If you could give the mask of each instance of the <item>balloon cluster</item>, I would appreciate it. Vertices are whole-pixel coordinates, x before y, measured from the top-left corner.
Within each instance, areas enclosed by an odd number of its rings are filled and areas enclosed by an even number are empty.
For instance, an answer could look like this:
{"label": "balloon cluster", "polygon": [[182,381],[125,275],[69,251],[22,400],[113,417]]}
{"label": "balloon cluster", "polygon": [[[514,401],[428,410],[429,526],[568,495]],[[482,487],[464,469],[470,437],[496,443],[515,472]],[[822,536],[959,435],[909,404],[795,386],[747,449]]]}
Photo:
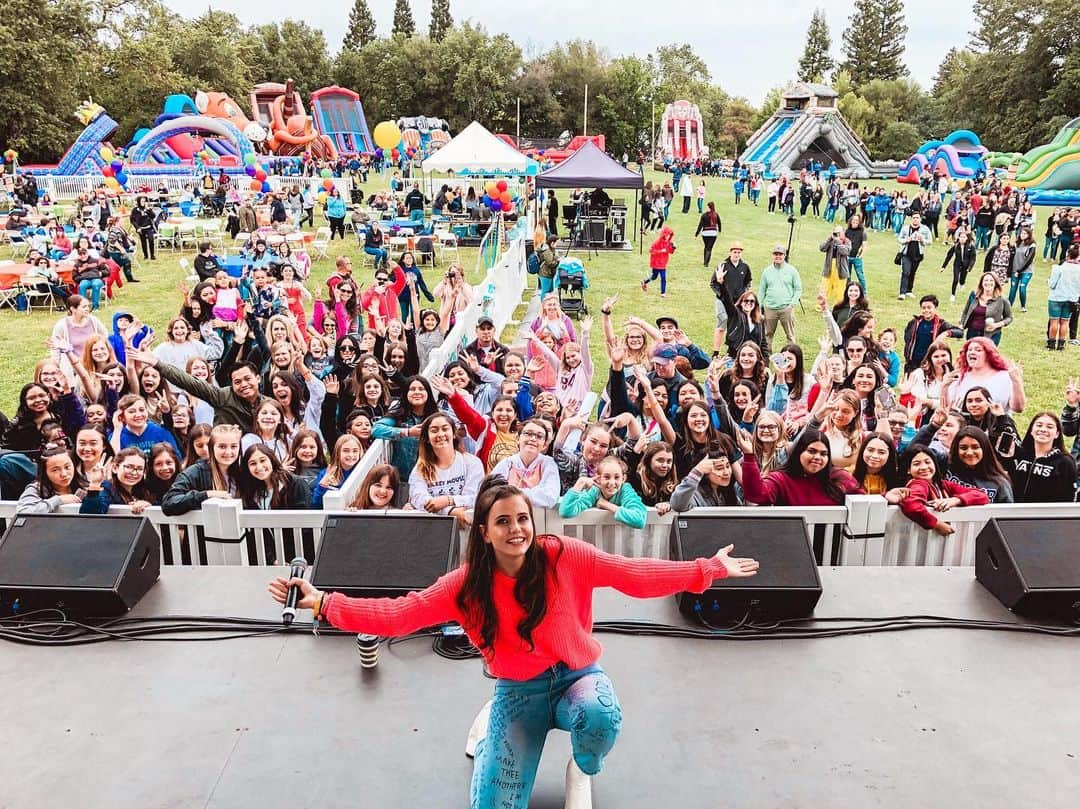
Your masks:
{"label": "balloon cluster", "polygon": [[513,213],[515,201],[509,190],[509,186],[505,180],[489,181],[484,186],[485,193],[481,199],[482,203],[494,212]]}
{"label": "balloon cluster", "polygon": [[257,162],[257,156],[253,153],[247,153],[244,158],[245,167],[244,171],[247,176],[251,178],[251,190],[255,192],[268,193],[272,190],[267,178],[267,173]]}
{"label": "balloon cluster", "polygon": [[5,162],[13,163],[17,160],[18,156],[18,151],[12,148],[8,148],[3,154]]}
{"label": "balloon cluster", "polygon": [[204,148],[204,149],[194,154],[193,157],[196,164],[208,164],[214,162],[218,159],[218,156],[208,148]]}
{"label": "balloon cluster", "polygon": [[102,145],[98,153],[100,158],[106,164],[101,167],[101,171],[105,178],[105,183],[108,188],[115,191],[125,188],[128,178],[120,150],[114,150],[106,145]]}
{"label": "balloon cluster", "polygon": [[335,186],[332,176],[332,171],[328,168],[323,168],[320,172],[320,176],[322,179],[322,184],[323,190],[329,193]]}

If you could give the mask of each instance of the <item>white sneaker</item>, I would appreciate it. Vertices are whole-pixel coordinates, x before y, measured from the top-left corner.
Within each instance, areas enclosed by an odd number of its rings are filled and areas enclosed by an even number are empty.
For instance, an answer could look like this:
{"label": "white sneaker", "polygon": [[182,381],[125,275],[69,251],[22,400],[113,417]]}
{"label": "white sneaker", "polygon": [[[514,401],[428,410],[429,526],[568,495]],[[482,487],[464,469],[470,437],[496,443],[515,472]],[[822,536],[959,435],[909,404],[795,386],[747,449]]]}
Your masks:
{"label": "white sneaker", "polygon": [[1068,341],[1070,345],[1080,346],[1080,339],[1072,339]]}
{"label": "white sneaker", "polygon": [[466,756],[470,758],[474,758],[476,748],[479,741],[486,737],[489,723],[492,701],[488,700],[477,715],[472,724],[468,733],[465,749]]}
{"label": "white sneaker", "polygon": [[900,293],[897,297],[897,300],[901,301],[905,300],[905,296],[906,297],[904,293]]}
{"label": "white sneaker", "polygon": [[591,778],[580,770],[572,755],[566,767],[565,792],[565,809],[592,809]]}
{"label": "white sneaker", "polygon": [[950,303],[954,303],[955,301],[955,295],[950,295]]}

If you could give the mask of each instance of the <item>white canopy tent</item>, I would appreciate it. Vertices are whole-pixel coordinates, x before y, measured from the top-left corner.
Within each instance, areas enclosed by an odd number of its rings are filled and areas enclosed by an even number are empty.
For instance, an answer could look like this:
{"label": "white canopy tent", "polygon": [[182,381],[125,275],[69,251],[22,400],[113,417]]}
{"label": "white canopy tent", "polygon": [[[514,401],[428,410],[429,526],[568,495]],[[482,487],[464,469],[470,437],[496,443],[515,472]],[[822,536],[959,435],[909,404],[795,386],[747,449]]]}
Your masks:
{"label": "white canopy tent", "polygon": [[426,174],[452,172],[459,175],[476,176],[535,176],[539,170],[537,162],[519,152],[503,140],[494,135],[475,120],[432,155],[423,161],[422,168]]}

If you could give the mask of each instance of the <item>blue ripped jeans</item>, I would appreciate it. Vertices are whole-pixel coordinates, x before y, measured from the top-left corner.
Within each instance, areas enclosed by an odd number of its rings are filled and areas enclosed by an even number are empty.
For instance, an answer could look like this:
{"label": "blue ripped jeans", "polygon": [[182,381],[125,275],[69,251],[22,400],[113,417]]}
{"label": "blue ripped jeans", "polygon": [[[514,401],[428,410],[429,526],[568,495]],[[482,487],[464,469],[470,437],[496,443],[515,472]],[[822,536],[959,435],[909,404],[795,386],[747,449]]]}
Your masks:
{"label": "blue ripped jeans", "polygon": [[547,733],[554,728],[570,732],[574,760],[584,773],[594,775],[600,771],[604,758],[614,745],[622,722],[621,709],[610,680],[597,663],[575,671],[560,663],[527,682],[499,679],[496,684],[487,735],[477,744],[471,788],[471,809],[527,809]]}

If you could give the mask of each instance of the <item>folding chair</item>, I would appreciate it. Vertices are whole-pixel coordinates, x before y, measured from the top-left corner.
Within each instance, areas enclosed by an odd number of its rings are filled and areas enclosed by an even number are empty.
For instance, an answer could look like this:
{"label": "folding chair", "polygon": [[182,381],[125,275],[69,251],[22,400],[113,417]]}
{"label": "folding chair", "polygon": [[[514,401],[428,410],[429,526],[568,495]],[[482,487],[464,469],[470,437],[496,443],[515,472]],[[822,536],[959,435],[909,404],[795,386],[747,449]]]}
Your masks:
{"label": "folding chair", "polygon": [[312,259],[316,262],[324,258],[329,258],[328,252],[330,241],[331,232],[329,227],[320,226],[317,230],[315,239],[311,243],[311,253],[313,253]]}
{"label": "folding chair", "polygon": [[29,251],[29,241],[26,237],[19,233],[13,231],[8,233],[9,244],[12,258],[24,258]]}
{"label": "folding chair", "polygon": [[155,239],[156,247],[167,247],[172,250],[176,250],[176,244],[177,232],[175,224],[163,223],[159,227]]}
{"label": "folding chair", "polygon": [[[18,287],[26,302],[26,313],[31,315],[35,302],[46,304],[44,308],[50,311],[54,310],[57,304],[55,296],[48,284],[46,279],[41,276],[28,275],[20,278]],[[46,288],[42,290],[35,285],[44,284]]]}

